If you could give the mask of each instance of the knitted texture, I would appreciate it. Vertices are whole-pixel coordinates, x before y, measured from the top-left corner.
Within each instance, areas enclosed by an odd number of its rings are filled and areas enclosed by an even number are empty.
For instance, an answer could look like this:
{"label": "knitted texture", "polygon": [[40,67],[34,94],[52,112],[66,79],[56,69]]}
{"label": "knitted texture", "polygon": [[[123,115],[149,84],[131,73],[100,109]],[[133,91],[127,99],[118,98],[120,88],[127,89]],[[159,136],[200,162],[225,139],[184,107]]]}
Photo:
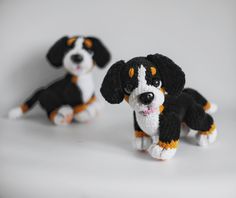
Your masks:
{"label": "knitted texture", "polygon": [[142,137],[146,137],[144,136],[149,137],[149,135],[148,135],[142,131],[135,131],[135,137],[140,137],[138,138]]}
{"label": "knitted texture", "polygon": [[209,101],[204,98],[199,92],[193,89],[189,88],[183,90],[185,82],[185,75],[181,68],[168,57],[159,54],[156,54],[145,57],[137,57],[126,62],[122,60],[117,62],[111,66],[104,79],[101,88],[101,93],[107,102],[114,104],[121,103],[124,98],[133,110],[134,114],[135,143],[137,150],[143,150],[147,147],[146,134],[152,139],[152,144],[148,150],[151,156],[158,159],[170,159],[175,155],[179,141],[180,133],[181,123],[185,123],[186,127],[199,131],[200,138],[199,145],[208,144],[215,142],[217,132],[210,138],[210,142],[203,138],[203,134],[208,137],[215,130],[213,117],[206,112],[211,106]]}
{"label": "knitted texture", "polygon": [[212,124],[210,129],[207,131],[200,131],[199,133],[202,135],[209,135],[213,133],[216,128],[216,125],[214,124]]}
{"label": "knitted texture", "polygon": [[[9,118],[16,118],[21,116],[28,111],[38,102],[46,112],[50,120],[51,120],[56,124],[60,124],[64,125],[71,121],[74,115],[82,112],[87,111],[82,119],[88,121],[89,117],[93,118],[98,107],[98,103],[94,104],[96,99],[94,95],[95,89],[92,78],[91,70],[96,66],[102,68],[106,66],[110,59],[110,53],[103,43],[99,39],[94,37],[74,36],[72,37],[64,36],[56,41],[49,50],[46,57],[52,67],[59,68],[63,67],[68,72],[64,77],[54,82],[49,85],[39,89],[28,98],[21,106],[16,108],[9,112]],[[90,109],[94,107],[94,110]]]}
{"label": "knitted texture", "polygon": [[179,141],[177,140],[178,141],[171,140],[171,142],[170,143],[159,141],[158,145],[163,148],[166,149],[176,149],[178,147]]}

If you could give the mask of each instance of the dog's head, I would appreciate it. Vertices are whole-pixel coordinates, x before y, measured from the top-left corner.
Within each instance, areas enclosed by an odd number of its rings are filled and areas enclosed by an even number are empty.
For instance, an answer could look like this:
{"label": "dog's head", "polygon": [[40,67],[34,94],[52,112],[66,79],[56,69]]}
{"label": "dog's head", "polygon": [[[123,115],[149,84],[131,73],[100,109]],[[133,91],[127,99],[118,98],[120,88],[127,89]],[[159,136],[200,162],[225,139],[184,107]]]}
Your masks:
{"label": "dog's head", "polygon": [[185,82],[185,76],[183,72],[180,67],[176,65],[173,61],[168,58],[164,56],[159,54],[149,55],[146,57],[138,57],[132,59],[126,63],[123,61],[119,61],[111,66],[106,75],[102,83],[101,92],[103,96],[109,103],[113,104],[117,104],[121,102],[125,99],[135,111],[145,116],[155,112],[164,102],[165,98],[165,94],[176,96],[180,94],[184,86]]}
{"label": "dog's head", "polygon": [[108,62],[109,62],[110,58],[110,53],[100,40],[94,37],[88,37],[78,36],[70,37],[64,36],[55,43],[49,50],[47,54],[47,58],[51,65],[58,68],[64,66],[68,71],[70,73],[77,76],[86,73],[92,69],[94,65],[96,65],[101,68],[105,67]]}

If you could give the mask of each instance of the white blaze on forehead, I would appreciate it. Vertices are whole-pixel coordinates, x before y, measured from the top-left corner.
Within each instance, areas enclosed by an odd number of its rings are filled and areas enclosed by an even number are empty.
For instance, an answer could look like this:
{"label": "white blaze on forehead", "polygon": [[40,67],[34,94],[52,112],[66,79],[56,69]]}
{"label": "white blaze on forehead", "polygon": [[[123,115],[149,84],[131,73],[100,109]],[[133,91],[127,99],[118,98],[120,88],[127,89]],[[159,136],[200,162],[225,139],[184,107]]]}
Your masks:
{"label": "white blaze on forehead", "polygon": [[145,76],[146,78],[146,69],[142,64],[141,66],[138,70],[138,86],[139,86],[143,85],[147,83],[146,80]]}
{"label": "white blaze on forehead", "polygon": [[79,37],[76,41],[75,46],[79,48],[82,48],[83,46],[84,38],[83,37]]}

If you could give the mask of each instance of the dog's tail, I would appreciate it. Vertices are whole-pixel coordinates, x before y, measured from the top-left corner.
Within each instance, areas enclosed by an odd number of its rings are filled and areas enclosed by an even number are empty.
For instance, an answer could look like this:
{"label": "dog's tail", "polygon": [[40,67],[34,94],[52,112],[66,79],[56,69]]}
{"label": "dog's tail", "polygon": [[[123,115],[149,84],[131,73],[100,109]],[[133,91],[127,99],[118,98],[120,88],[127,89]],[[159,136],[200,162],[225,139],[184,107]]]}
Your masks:
{"label": "dog's tail", "polygon": [[20,117],[25,113],[29,111],[36,103],[38,100],[40,96],[40,94],[45,90],[42,88],[40,89],[39,89],[32,94],[32,96],[27,99],[26,100],[23,104],[18,107],[15,108],[9,111],[8,116],[11,119],[15,119]]}
{"label": "dog's tail", "polygon": [[211,102],[210,102],[197,91],[193,89],[189,88],[186,88],[182,91],[185,93],[189,95],[200,105],[201,105],[206,112],[212,114],[216,112],[218,108],[219,107],[215,104]]}

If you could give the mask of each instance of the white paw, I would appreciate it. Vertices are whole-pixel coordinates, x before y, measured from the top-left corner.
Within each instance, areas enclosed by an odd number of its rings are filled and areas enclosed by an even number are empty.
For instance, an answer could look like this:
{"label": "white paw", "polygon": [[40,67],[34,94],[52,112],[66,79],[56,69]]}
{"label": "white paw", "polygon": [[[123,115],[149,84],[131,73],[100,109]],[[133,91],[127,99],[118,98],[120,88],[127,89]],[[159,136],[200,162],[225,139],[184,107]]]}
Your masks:
{"label": "white paw", "polygon": [[89,105],[86,110],[82,111],[82,112],[75,114],[74,119],[78,121],[79,122],[87,122],[93,119],[98,113],[102,108],[102,106],[100,102],[96,101],[95,102]]}
{"label": "white paw", "polygon": [[148,151],[150,155],[154,158],[161,160],[167,160],[173,158],[177,150],[178,149],[174,148],[170,149],[171,148],[165,149],[163,148],[158,145],[154,144],[153,144],[149,147]]}
{"label": "white paw", "polygon": [[217,130],[216,128],[213,132],[212,130],[212,133],[207,135],[199,133],[198,132],[196,136],[197,140],[197,144],[200,146],[204,146],[202,147],[207,146],[210,144],[214,143],[216,141],[217,135]]}
{"label": "white paw", "polygon": [[57,113],[54,118],[53,120],[54,124],[58,125],[65,126],[71,123],[73,119],[73,109],[69,106],[62,106],[57,112]]}
{"label": "white paw", "polygon": [[212,103],[209,104],[211,105],[210,108],[205,112],[211,114],[215,113],[218,109],[218,106],[216,104]]}
{"label": "white paw", "polygon": [[74,119],[79,122],[87,122],[91,120],[95,117],[94,113],[87,110],[84,111],[80,113],[75,114]]}
{"label": "white paw", "polygon": [[15,119],[21,117],[23,115],[23,111],[22,111],[21,107],[17,107],[9,111],[8,116],[9,119]]}
{"label": "white paw", "polygon": [[152,139],[149,137],[135,137],[133,143],[135,149],[142,151],[147,150],[152,143]]}
{"label": "white paw", "polygon": [[189,135],[190,132],[190,128],[184,123],[182,123],[181,126],[181,135],[185,137]]}

